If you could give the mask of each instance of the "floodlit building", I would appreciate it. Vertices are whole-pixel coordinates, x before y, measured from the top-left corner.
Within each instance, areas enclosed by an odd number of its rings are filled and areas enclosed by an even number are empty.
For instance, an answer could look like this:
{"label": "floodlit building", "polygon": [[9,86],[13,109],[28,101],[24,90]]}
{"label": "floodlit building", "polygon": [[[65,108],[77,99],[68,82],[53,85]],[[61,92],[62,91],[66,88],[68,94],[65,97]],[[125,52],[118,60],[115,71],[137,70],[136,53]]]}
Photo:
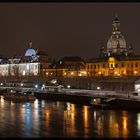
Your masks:
{"label": "floodlit building", "polygon": [[54,76],[72,77],[83,76],[87,76],[87,74],[85,68],[85,63],[83,59],[77,56],[72,56],[68,57],[64,57],[56,62],[54,62],[50,65],[48,69],[46,69],[46,75],[47,77]]}
{"label": "floodlit building", "polygon": [[30,42],[30,48],[26,50],[25,55],[25,56],[16,57],[6,58],[1,56],[0,59],[0,76],[36,76],[43,75],[44,69],[46,69],[50,64],[50,60],[49,62],[48,55],[43,51],[37,51],[32,48],[32,42]]}
{"label": "floodlit building", "polygon": [[110,37],[107,42],[107,47],[101,46],[100,51],[99,58],[95,58],[87,61],[86,63],[86,67],[87,75],[90,76],[111,76],[115,77],[128,76],[140,76],[140,55],[135,55],[134,52],[132,45],[127,45],[126,41],[120,30],[120,21],[116,15],[114,19],[113,18],[112,29],[112,33]]}

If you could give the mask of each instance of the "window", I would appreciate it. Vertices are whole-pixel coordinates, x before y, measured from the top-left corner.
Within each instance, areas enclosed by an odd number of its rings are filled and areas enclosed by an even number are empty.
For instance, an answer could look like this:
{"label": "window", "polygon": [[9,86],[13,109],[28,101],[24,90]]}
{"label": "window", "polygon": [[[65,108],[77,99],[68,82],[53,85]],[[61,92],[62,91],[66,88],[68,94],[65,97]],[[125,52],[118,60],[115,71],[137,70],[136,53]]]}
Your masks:
{"label": "window", "polygon": [[93,68],[91,64],[91,70]]}
{"label": "window", "polygon": [[136,61],[135,66],[136,67],[138,67],[138,63]]}
{"label": "window", "polygon": [[129,62],[127,65],[128,69],[129,67]]}
{"label": "window", "polygon": [[131,63],[131,68],[133,68],[133,63]]}

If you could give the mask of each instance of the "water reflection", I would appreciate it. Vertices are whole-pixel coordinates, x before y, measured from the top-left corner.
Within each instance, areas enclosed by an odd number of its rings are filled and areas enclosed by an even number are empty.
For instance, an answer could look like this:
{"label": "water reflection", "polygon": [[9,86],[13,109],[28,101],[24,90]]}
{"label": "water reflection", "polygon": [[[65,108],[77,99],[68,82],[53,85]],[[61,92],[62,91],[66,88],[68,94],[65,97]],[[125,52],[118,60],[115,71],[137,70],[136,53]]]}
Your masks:
{"label": "water reflection", "polygon": [[127,137],[128,133],[128,113],[125,111],[123,111],[122,114],[122,133],[123,137]]}
{"label": "water reflection", "polygon": [[[1,95],[0,102],[0,111],[1,109],[0,116],[0,137],[96,137],[108,137],[112,138],[125,137],[125,138],[130,137],[140,137],[140,112],[136,112],[108,110],[98,110],[88,107],[90,106],[79,105],[73,104],[69,102],[62,102],[54,101],[40,100],[36,99],[34,102],[20,103],[14,103],[9,101],[5,101]],[[7,134],[8,131],[8,136]]]}

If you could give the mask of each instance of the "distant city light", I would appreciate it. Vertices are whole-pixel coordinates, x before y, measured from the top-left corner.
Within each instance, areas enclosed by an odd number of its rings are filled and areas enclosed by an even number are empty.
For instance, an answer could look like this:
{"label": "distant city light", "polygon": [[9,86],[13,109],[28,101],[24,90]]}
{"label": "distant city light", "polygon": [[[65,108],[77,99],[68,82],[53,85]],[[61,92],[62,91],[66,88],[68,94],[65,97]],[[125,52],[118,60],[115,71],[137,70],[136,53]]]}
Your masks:
{"label": "distant city light", "polygon": [[102,89],[98,86],[97,89],[98,90]]}
{"label": "distant city light", "polygon": [[68,85],[67,84],[67,88],[70,88],[72,86]]}
{"label": "distant city light", "polygon": [[23,83],[19,84],[22,86],[23,86]]}
{"label": "distant city light", "polygon": [[38,88],[38,85],[36,83],[35,88]]}
{"label": "distant city light", "polygon": [[3,85],[3,83],[0,83],[0,85]]}
{"label": "distant city light", "polygon": [[53,84],[56,84],[58,82],[56,81],[58,80],[55,79],[51,80],[52,85]]}

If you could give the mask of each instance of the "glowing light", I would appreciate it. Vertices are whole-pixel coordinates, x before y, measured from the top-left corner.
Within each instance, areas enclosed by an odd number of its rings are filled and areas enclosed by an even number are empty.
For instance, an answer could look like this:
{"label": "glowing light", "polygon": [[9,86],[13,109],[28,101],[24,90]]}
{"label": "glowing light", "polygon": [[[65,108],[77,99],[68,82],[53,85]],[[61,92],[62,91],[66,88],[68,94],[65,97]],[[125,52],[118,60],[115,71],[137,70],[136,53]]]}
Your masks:
{"label": "glowing light", "polygon": [[22,86],[23,86],[23,83],[19,84]]}
{"label": "glowing light", "polygon": [[74,72],[71,72],[71,75],[74,75]]}
{"label": "glowing light", "polygon": [[23,75],[25,75],[25,69],[23,72]]}
{"label": "glowing light", "polygon": [[46,75],[49,75],[48,71],[47,73],[46,71]]}
{"label": "glowing light", "polygon": [[53,84],[56,84],[58,82],[56,81],[58,80],[55,79],[51,80],[52,85]]}
{"label": "glowing light", "polygon": [[67,88],[70,88],[72,86],[68,85],[67,84]]}
{"label": "glowing light", "polygon": [[64,76],[65,75],[68,73],[64,72]]}
{"label": "glowing light", "polygon": [[27,70],[29,70],[29,65],[27,65]]}
{"label": "glowing light", "polygon": [[101,74],[101,71],[99,71],[99,74]]}
{"label": "glowing light", "polygon": [[0,85],[3,85],[3,83],[0,83]]}
{"label": "glowing light", "polygon": [[101,88],[102,87],[97,87],[97,90],[100,90]]}
{"label": "glowing light", "polygon": [[35,88],[38,88],[38,85],[36,83]]}
{"label": "glowing light", "polygon": [[135,74],[137,74],[137,71],[134,71]]}
{"label": "glowing light", "polygon": [[80,71],[79,76],[87,76],[87,72],[85,71]]}
{"label": "glowing light", "polygon": [[135,87],[135,91],[139,91],[140,89],[140,84],[136,84]]}

